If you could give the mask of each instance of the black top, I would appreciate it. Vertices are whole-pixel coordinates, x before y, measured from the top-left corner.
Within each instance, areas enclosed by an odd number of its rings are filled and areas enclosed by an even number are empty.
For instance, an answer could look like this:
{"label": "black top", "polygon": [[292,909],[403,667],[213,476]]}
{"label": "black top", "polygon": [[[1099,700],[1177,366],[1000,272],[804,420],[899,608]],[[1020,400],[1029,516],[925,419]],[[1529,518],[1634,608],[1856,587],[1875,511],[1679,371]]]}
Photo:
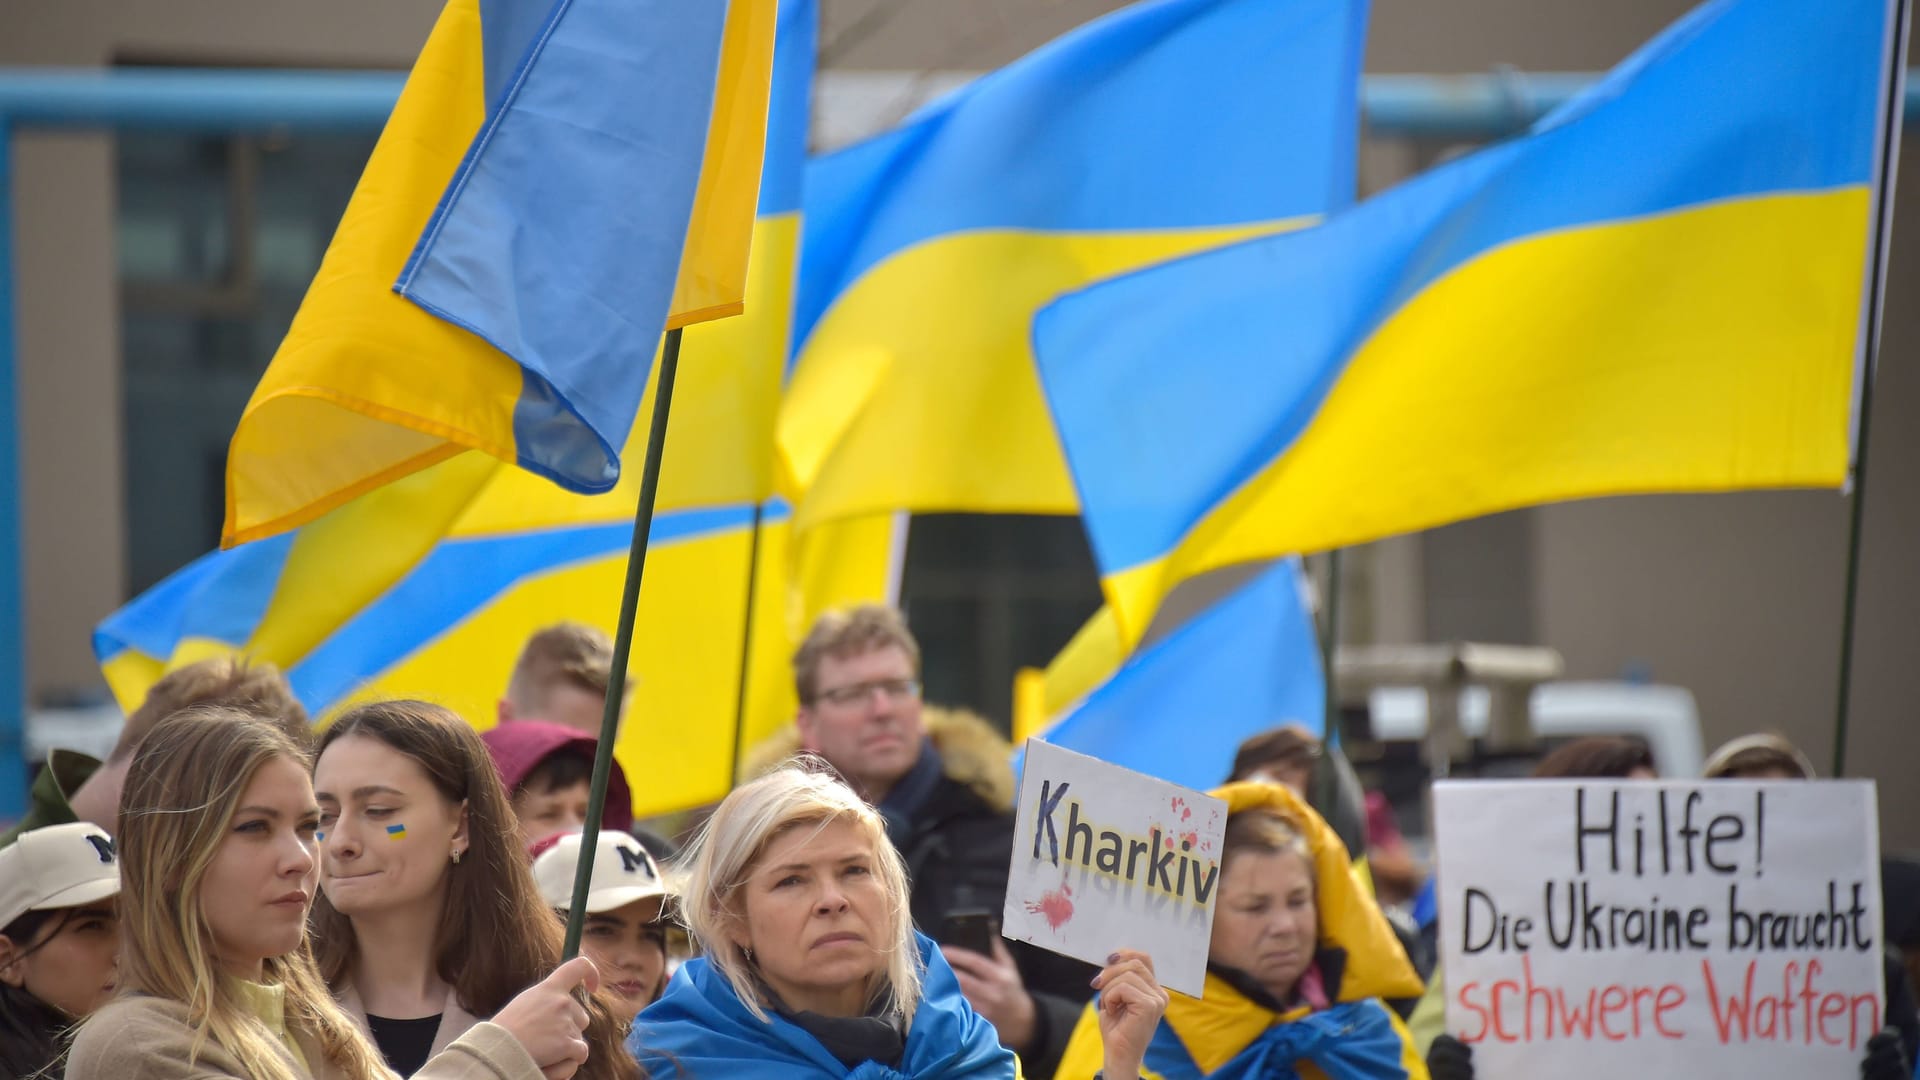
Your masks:
{"label": "black top", "polygon": [[422,1069],[430,1057],[432,1046],[441,1022],[441,1015],[435,1015],[417,1019],[393,1019],[369,1015],[367,1019],[372,1038],[389,1067],[401,1077],[411,1076]]}

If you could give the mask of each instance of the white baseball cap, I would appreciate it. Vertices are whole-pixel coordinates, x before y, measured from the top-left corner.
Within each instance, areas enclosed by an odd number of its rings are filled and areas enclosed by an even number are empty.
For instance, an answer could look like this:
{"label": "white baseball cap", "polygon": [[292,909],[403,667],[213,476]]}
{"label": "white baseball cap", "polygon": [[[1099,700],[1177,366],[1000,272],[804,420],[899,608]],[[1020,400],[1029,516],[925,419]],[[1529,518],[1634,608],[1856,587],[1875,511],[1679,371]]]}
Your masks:
{"label": "white baseball cap", "polygon": [[[622,831],[604,830],[599,833],[585,909],[589,913],[608,912],[639,900],[669,895],[657,864],[637,840]],[[541,895],[550,906],[562,910],[570,908],[582,843],[581,833],[562,833],[534,845],[533,875]]]}
{"label": "white baseball cap", "polygon": [[83,822],[48,826],[21,833],[12,844],[0,849],[0,928],[31,911],[76,907],[102,900],[120,893],[121,885],[118,857],[109,834],[93,824]]}

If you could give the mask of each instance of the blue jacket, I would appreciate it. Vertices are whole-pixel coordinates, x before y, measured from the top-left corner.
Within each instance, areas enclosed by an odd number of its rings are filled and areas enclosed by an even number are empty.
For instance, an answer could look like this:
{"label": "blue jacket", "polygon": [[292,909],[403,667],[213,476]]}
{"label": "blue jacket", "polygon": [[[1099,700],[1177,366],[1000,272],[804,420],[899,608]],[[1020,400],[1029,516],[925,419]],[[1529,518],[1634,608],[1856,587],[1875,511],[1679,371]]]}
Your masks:
{"label": "blue jacket", "polygon": [[951,968],[929,938],[915,934],[925,971],[921,997],[906,1037],[904,1057],[898,1070],[870,1061],[850,1071],[805,1030],[770,1012],[768,1021],[759,1020],[736,995],[730,982],[704,958],[692,959],[676,973],[663,996],[639,1015],[627,1044],[651,1076],[706,1080],[842,1080],[917,1080],[1019,1077],[1017,1058],[999,1045],[996,1031],[965,1001]]}

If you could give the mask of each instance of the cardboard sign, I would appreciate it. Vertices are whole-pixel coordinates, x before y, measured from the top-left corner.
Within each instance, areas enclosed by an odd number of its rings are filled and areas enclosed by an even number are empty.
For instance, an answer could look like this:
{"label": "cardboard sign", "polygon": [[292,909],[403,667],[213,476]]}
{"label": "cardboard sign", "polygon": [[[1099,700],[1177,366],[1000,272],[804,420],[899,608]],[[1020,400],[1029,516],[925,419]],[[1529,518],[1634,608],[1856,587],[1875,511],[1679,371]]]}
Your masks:
{"label": "cardboard sign", "polygon": [[1867,1040],[1885,1024],[1877,816],[1872,782],[1523,781],[1438,783],[1433,790],[1447,1030],[1473,1047],[1476,1075],[1487,1080],[1642,1076],[1824,1078],[1857,1075]]}
{"label": "cardboard sign", "polygon": [[1214,909],[1220,883],[1220,855],[1228,809],[1221,800],[1031,738],[1026,744],[1009,885],[1003,919],[1003,935],[1101,966],[1116,948],[1133,948],[1149,954],[1163,986],[1197,997],[1202,993]]}

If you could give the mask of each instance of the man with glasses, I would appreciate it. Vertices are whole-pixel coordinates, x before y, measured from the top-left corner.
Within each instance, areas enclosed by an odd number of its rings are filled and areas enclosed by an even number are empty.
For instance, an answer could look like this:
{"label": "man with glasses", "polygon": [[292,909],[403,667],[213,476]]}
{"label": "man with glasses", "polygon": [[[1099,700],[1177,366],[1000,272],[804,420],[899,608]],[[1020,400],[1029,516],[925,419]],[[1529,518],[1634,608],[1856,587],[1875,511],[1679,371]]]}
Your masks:
{"label": "man with glasses", "polygon": [[1087,997],[1094,968],[1028,946],[1004,941],[996,930],[1004,903],[1013,839],[1011,748],[986,722],[971,714],[922,706],[919,646],[894,609],[869,605],[821,617],[792,659],[800,708],[796,720],[799,748],[819,755],[880,811],[909,871],[912,915],[918,929],[939,941],[974,1009],[994,1024],[1003,1044],[1021,1055],[1025,1076],[1041,1080],[1051,1075]]}

